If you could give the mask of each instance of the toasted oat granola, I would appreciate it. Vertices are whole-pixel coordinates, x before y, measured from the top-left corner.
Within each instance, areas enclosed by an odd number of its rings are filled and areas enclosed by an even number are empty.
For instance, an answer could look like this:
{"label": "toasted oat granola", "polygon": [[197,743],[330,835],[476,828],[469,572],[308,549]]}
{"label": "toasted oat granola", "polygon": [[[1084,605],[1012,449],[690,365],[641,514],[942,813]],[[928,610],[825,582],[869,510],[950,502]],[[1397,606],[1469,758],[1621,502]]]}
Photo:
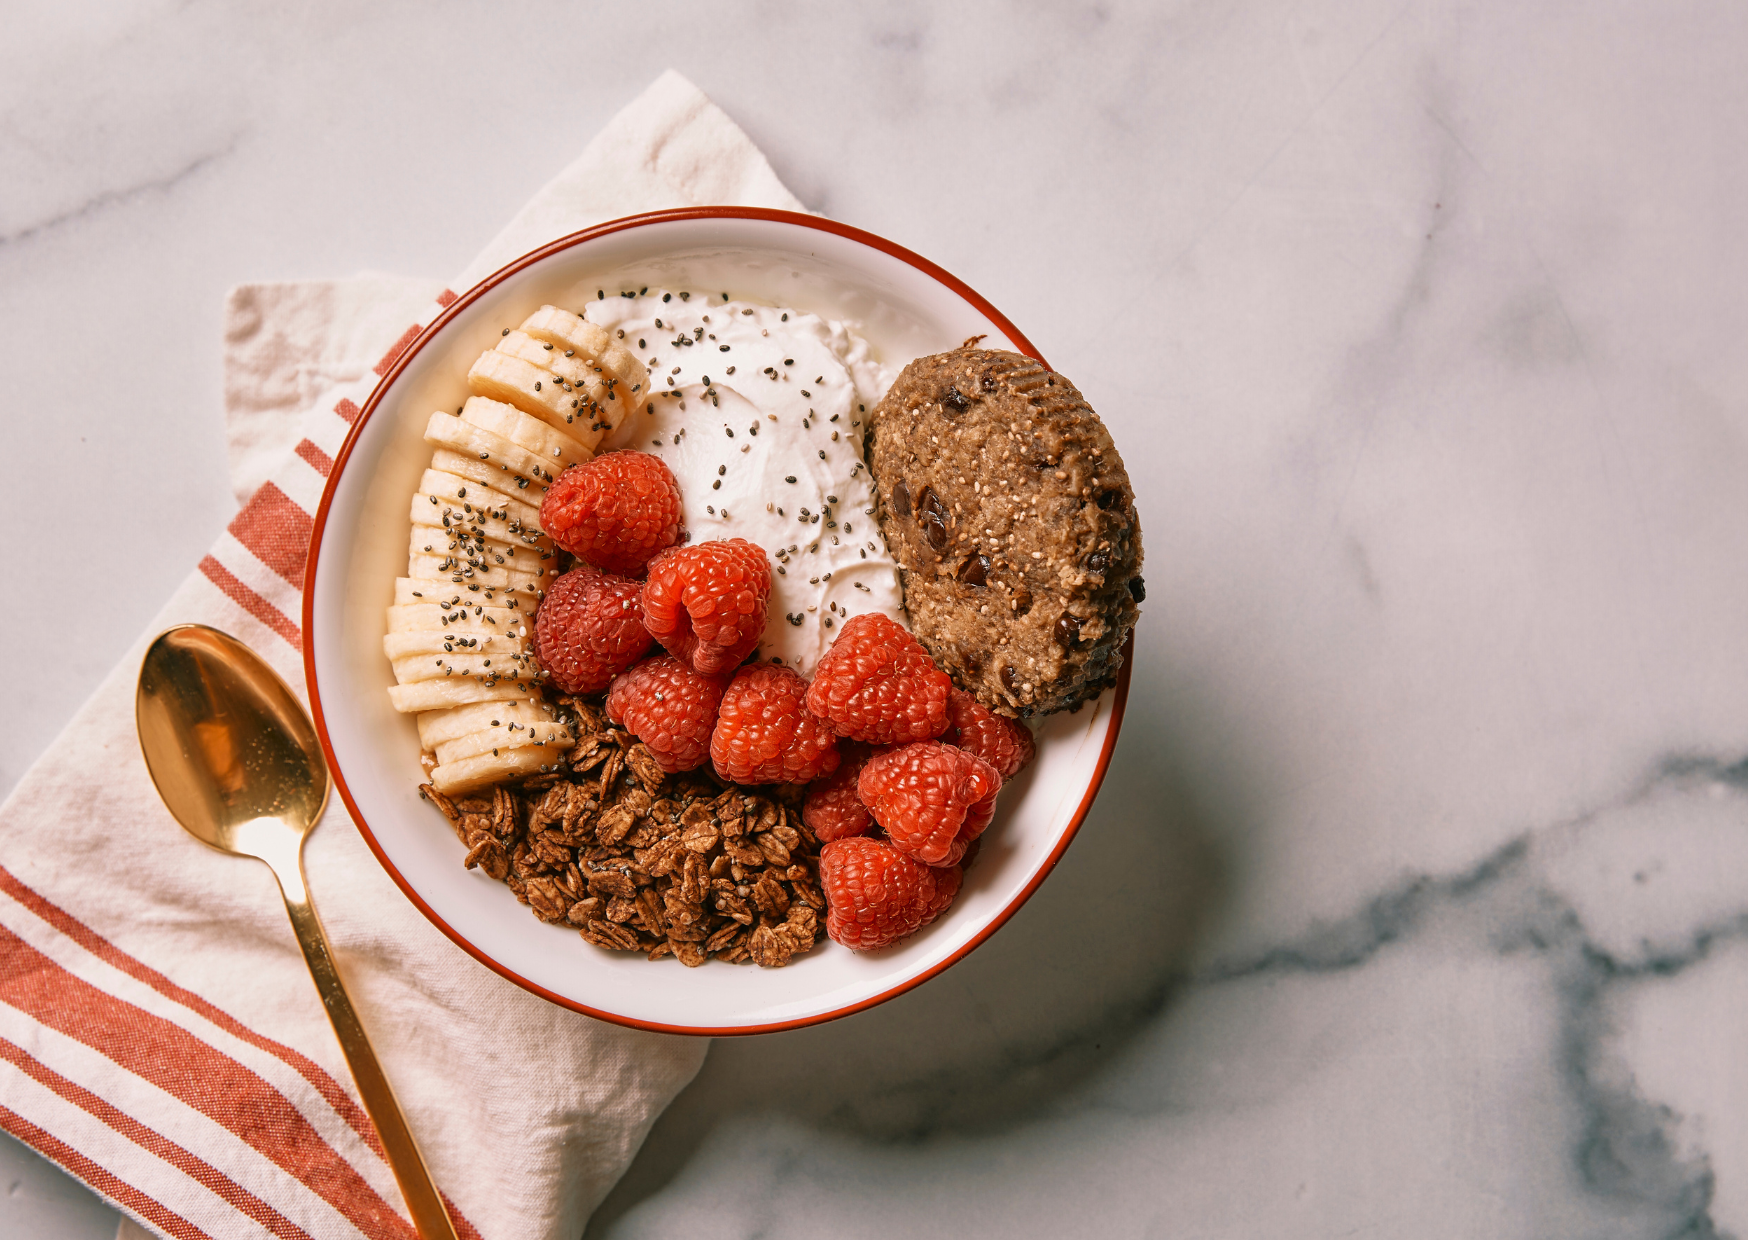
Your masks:
{"label": "toasted oat granola", "polygon": [[420,791],[444,813],[467,849],[465,864],[503,882],[542,921],[576,927],[585,940],[603,949],[644,951],[652,961],[670,955],[692,968],[710,958],[778,968],[812,947],[826,911],[817,871],[818,842],[801,820],[799,788],[768,796],[718,781],[705,771],[668,776],[646,745],[607,720],[598,702],[562,697],[557,702],[579,739],[560,769],[454,799],[425,784]]}

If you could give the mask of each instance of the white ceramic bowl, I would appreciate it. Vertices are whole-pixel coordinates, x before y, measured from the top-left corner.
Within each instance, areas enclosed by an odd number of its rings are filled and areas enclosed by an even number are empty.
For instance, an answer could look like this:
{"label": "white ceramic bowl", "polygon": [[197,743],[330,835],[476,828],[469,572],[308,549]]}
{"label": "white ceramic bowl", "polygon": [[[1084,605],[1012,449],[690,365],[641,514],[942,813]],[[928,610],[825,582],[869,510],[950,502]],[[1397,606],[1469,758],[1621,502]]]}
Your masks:
{"label": "white ceramic bowl", "polygon": [[413,718],[395,713],[385,691],[394,680],[380,643],[394,577],[405,573],[409,499],[432,451],[421,435],[430,412],[462,404],[468,365],[511,323],[544,303],[579,307],[604,290],[650,285],[713,290],[855,322],[884,362],[897,365],[984,333],[986,346],[1037,354],[1005,318],[971,289],[929,262],[877,237],[827,220],[785,212],[710,208],[624,218],[568,237],[513,262],[459,298],[402,353],[356,421],[327,483],[310,548],[303,627],[309,695],[338,790],[377,857],[418,909],[465,950],[510,980],[557,1003],[618,1023],[676,1032],[730,1034],[791,1028],[848,1014],[892,997],[947,968],[992,934],[1031,895],[1066,847],[1092,803],[1115,742],[1129,675],[1094,706],[1043,721],[1036,762],[1002,791],[996,818],[954,904],[935,924],[891,949],[860,955],[826,941],[782,970],[708,963],[697,969],[597,949],[566,929],[539,923],[499,882],[462,866],[462,847],[434,808],[420,799],[419,745]]}

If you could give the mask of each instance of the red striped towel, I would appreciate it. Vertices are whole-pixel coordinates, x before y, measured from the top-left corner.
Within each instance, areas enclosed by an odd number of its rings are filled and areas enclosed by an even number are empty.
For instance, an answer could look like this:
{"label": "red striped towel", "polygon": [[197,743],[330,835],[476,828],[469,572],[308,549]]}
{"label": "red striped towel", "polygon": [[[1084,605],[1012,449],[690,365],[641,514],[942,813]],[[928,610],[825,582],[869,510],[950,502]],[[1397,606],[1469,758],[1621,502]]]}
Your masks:
{"label": "red striped towel", "polygon": [[[252,286],[232,294],[229,322],[232,469],[250,499],[139,641],[0,809],[0,1125],[87,1183],[152,1232],[175,1237],[412,1237],[400,1199],[307,974],[267,867],[210,851],[183,833],[162,807],[144,770],[133,728],[133,688],[146,643],[173,622],[207,622],[245,639],[301,692],[299,598],[312,513],[341,442],[378,376],[454,294],[414,282],[369,279],[321,285]],[[305,851],[309,882],[352,994],[465,1237],[574,1237],[635,1152],[658,1112],[699,1068],[704,1042],[610,1027],[541,1001],[479,966],[430,926],[381,872],[336,798]],[[723,203],[799,208],[748,139],[688,83],[670,72],[625,110],[454,284],[457,289],[549,239],[616,215],[675,206]]]}

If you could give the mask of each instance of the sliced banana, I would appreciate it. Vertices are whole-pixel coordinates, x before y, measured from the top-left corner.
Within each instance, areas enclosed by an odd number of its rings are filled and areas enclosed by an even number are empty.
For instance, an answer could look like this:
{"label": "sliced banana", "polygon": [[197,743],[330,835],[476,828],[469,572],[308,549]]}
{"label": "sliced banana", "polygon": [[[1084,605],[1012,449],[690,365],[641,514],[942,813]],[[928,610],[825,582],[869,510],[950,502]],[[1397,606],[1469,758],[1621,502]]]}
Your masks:
{"label": "sliced banana", "polygon": [[521,331],[511,331],[502,337],[495,347],[495,351],[517,358],[551,372],[574,389],[577,396],[585,394],[598,405],[606,401],[610,385],[610,379],[592,357],[579,356],[574,349],[561,350],[549,342],[543,342]]}
{"label": "sliced banana", "polygon": [[396,578],[393,607],[441,605],[451,610],[462,607],[491,609],[495,608],[526,616],[532,622],[534,609],[528,598],[519,592],[507,592],[497,589],[475,588],[468,583],[437,582],[432,579]]}
{"label": "sliced banana", "polygon": [[535,528],[513,520],[503,520],[478,510],[466,512],[459,501],[453,499],[432,504],[433,495],[415,494],[409,513],[413,526],[465,535],[519,547],[519,554],[551,554],[552,546],[549,540]]}
{"label": "sliced banana", "polygon": [[466,531],[414,524],[410,532],[409,555],[434,555],[457,560],[469,567],[501,568],[523,574],[531,581],[545,579],[555,563],[552,556],[544,557],[536,548],[467,535]]}
{"label": "sliced banana", "polygon": [[451,795],[536,772],[544,766],[555,764],[562,753],[557,747],[535,745],[501,751],[496,755],[486,753],[437,766],[430,773],[431,782],[438,792]]}
{"label": "sliced banana", "polygon": [[474,394],[505,402],[571,436],[592,450],[599,442],[605,430],[615,424],[608,415],[608,407],[615,401],[602,401],[599,413],[592,408],[592,398],[588,392],[573,390],[550,371],[520,358],[490,350],[480,356],[469,371],[468,384]]}
{"label": "sliced banana", "polygon": [[553,711],[544,701],[526,702],[509,701],[505,702],[481,702],[442,710],[428,711],[420,714],[417,721],[422,748],[429,750],[440,744],[484,730],[507,727],[511,723],[517,724],[519,729],[534,725],[546,725],[554,722]]}
{"label": "sliced banana", "polygon": [[400,684],[388,687],[391,702],[397,711],[407,713],[441,710],[479,702],[538,701],[538,693],[529,682],[502,680],[492,683],[470,678],[453,677]]}
{"label": "sliced banana", "polygon": [[[510,331],[495,345],[495,351],[539,368],[555,377],[564,392],[574,398],[566,411],[566,430],[571,433],[600,433],[620,422],[618,385],[592,358],[578,355],[574,349],[561,350],[552,343],[545,343],[520,331]],[[547,390],[543,380],[541,391]]]}
{"label": "sliced banana", "polygon": [[436,411],[430,416],[424,436],[428,443],[505,467],[511,472],[530,478],[547,485],[557,476],[556,461],[549,461],[494,432],[470,423],[455,415]]}
{"label": "sliced banana", "polygon": [[485,605],[477,616],[472,607],[457,606],[450,608],[440,605],[453,596],[449,595],[437,603],[427,604],[396,605],[387,608],[388,628],[389,633],[423,631],[432,632],[465,631],[471,636],[475,632],[527,637],[532,634],[531,618],[518,610]]}
{"label": "sliced banana", "polygon": [[444,765],[492,751],[532,745],[550,746],[558,751],[567,750],[575,744],[569,728],[551,721],[527,726],[507,724],[496,728],[488,728],[448,741],[436,743],[433,748],[438,763]]}
{"label": "sliced banana", "polygon": [[465,402],[460,416],[464,421],[496,434],[525,449],[544,462],[550,471],[557,473],[570,466],[585,463],[593,458],[594,452],[571,435],[506,403],[481,396],[472,396]]}
{"label": "sliced banana", "polygon": [[591,359],[614,392],[618,415],[610,419],[615,427],[625,413],[640,406],[649,394],[649,376],[646,368],[629,349],[605,329],[563,309],[546,305],[523,322],[520,331],[540,341],[554,343],[556,353],[571,348],[579,358]]}
{"label": "sliced banana", "polygon": [[440,598],[447,599],[452,597],[452,590],[447,586],[427,580],[416,580],[409,578],[396,578],[396,591],[392,607],[433,605]]}
{"label": "sliced banana", "polygon": [[[525,656],[530,645],[523,638],[498,634],[472,634],[420,631],[387,632],[383,638],[384,653],[393,661],[404,657],[452,653],[508,658]],[[430,679],[427,675],[416,679]]]}
{"label": "sliced banana", "polygon": [[471,478],[435,469],[425,471],[419,485],[419,493],[437,497],[440,506],[454,501],[468,515],[483,511],[487,517],[531,529],[538,529],[538,496],[530,497],[520,493],[514,498],[494,489],[481,492],[479,483]]}
{"label": "sliced banana", "polygon": [[438,758],[429,778],[439,791],[456,794],[556,765],[574,738],[534,687],[540,673],[531,645],[532,618],[545,589],[558,576],[555,549],[539,528],[538,513],[547,486],[565,469],[589,461],[605,430],[618,425],[648,394],[648,374],[636,357],[606,330],[548,305],[476,361],[468,376],[472,396],[456,415],[435,412],[426,426],[426,438],[436,449],[410,505],[408,576],[397,579],[383,647],[399,683],[388,691],[396,710],[417,714],[421,741]]}
{"label": "sliced banana", "polygon": [[409,555],[408,572],[411,578],[440,583],[437,587],[475,585],[495,591],[501,589],[528,597],[537,597],[557,575],[556,569],[548,569],[538,574],[481,563],[473,563],[449,555],[416,553]]}
{"label": "sliced banana", "polygon": [[425,681],[473,677],[500,681],[507,679],[532,683],[537,677],[538,668],[531,655],[524,653],[496,655],[468,652],[458,649],[451,653],[409,655],[389,660],[398,684],[405,685]]}
{"label": "sliced banana", "polygon": [[[446,542],[435,541],[436,532],[429,527],[411,527],[408,578],[447,581],[452,587],[451,594],[472,585],[495,589],[502,587],[542,590],[559,575],[553,559],[542,560],[526,549],[513,558],[505,553],[514,549],[502,544],[486,544],[459,540],[456,550],[450,552]],[[504,606],[508,604],[483,599],[476,602]],[[424,550],[427,544],[434,548],[429,553]]]}
{"label": "sliced banana", "polygon": [[532,506],[537,511],[546,489],[544,481],[514,473],[497,461],[481,461],[476,454],[470,455],[440,447],[433,454],[433,470],[457,475],[471,483],[481,484],[501,497],[512,499],[525,506]]}

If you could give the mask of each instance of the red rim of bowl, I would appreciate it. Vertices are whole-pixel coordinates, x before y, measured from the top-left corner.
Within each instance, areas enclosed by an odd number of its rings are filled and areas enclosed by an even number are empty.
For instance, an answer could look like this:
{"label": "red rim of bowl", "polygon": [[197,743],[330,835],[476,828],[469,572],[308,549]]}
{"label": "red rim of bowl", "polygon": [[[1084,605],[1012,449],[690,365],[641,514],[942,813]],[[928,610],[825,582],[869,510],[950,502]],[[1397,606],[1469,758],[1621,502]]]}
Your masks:
{"label": "red rim of bowl", "polygon": [[1109,723],[1095,771],[1066,829],[1032,880],[977,935],[944,961],[874,996],[818,1015],[759,1025],[720,1027],[679,1026],[637,1019],[591,1007],[555,993],[523,977],[474,946],[430,907],[387,857],[345,783],[326,725],[314,662],[314,589],[319,554],[331,502],[357,439],[400,374],[446,324],[490,289],[524,268],[580,244],[618,232],[658,223],[704,219],[743,219],[785,223],[835,235],[865,245],[916,268],[954,292],[1000,328],[1020,351],[1047,365],[1036,349],[1000,311],[958,278],[918,254],[874,234],[824,218],[780,210],[728,207],[700,207],[638,214],[613,220],[562,237],[509,263],[451,302],[398,356],[371,393],[340,448],[314,517],[306,561],[302,609],[303,659],[307,689],[318,737],[339,795],[378,862],[417,909],[446,936],[482,964],[526,990],[556,1004],[608,1022],[651,1031],[706,1036],[733,1036],[781,1031],[822,1023],[874,1007],[935,977],[986,941],[1025,903],[1054,868],[1078,832],[1105,778],[1125,711],[1133,656],[1133,634],[1126,641]]}

